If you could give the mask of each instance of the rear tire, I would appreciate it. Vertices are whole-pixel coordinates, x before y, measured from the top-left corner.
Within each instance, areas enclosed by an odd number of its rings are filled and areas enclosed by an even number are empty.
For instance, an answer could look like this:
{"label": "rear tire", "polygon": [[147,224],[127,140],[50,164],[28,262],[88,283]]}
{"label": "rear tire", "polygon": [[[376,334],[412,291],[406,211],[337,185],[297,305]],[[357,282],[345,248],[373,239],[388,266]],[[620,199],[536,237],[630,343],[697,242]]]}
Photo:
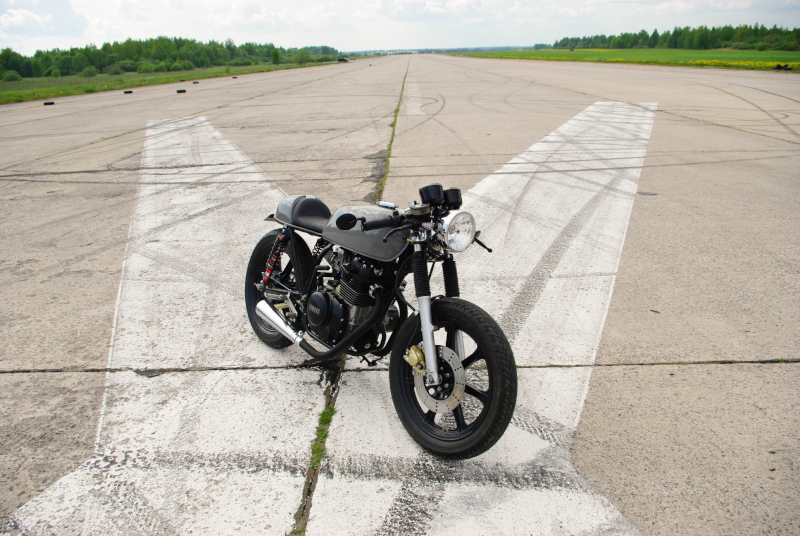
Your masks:
{"label": "rear tire", "polygon": [[[248,317],[253,330],[264,343],[274,348],[286,348],[294,343],[257,316],[255,310],[257,303],[264,298],[255,285],[261,281],[276,240],[282,234],[283,230],[279,228],[272,231],[263,236],[256,246],[249,261],[246,275],[245,290],[245,300]],[[313,271],[313,261],[311,253],[306,242],[295,233],[296,241],[295,245],[301,277],[303,282],[307,283]],[[290,262],[291,240],[281,258],[280,266],[276,273],[286,269]],[[290,288],[296,288],[296,273],[297,268],[292,265],[290,274],[285,277],[283,282]]]}
{"label": "rear tire", "polygon": [[[433,301],[433,323],[439,329],[445,329],[447,347],[455,350],[454,335],[458,330],[463,333],[466,351],[461,362],[466,374],[465,395],[452,412],[436,413],[422,403],[415,386],[415,373],[404,357],[408,348],[421,342],[420,316],[414,315],[401,327],[393,347],[389,370],[391,394],[398,416],[411,437],[424,448],[445,458],[464,459],[476,456],[486,451],[498,441],[508,426],[515,407],[517,391],[516,367],[511,347],[499,326],[487,313],[474,304],[455,298],[443,298]],[[442,364],[445,373],[452,372],[448,365]]]}

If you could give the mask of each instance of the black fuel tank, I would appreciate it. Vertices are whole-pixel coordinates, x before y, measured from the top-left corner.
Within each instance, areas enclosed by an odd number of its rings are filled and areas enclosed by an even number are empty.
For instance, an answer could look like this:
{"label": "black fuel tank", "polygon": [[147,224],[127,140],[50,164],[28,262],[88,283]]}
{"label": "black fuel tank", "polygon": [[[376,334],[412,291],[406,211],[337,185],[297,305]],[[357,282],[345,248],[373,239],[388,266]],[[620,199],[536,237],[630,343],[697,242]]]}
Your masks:
{"label": "black fuel tank", "polygon": [[393,260],[399,256],[409,244],[406,239],[410,236],[410,231],[402,231],[391,236],[385,244],[381,239],[392,229],[386,228],[363,232],[359,223],[350,230],[339,230],[335,223],[338,217],[346,213],[352,214],[359,218],[364,217],[368,221],[384,218],[393,214],[393,210],[375,206],[364,205],[338,208],[323,229],[322,235],[324,239],[368,257],[384,262]]}

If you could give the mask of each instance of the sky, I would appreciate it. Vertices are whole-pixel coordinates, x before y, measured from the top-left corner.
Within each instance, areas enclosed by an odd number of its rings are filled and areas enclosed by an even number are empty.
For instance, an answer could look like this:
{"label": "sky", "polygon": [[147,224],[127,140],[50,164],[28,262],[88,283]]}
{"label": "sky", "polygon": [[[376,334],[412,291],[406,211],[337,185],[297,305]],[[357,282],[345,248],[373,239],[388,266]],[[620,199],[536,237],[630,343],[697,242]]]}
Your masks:
{"label": "sky", "polygon": [[68,48],[131,38],[142,39],[161,35],[191,38],[203,41],[233,39],[238,45],[245,42],[270,43],[285,47],[328,45],[343,51],[504,46],[531,46],[538,43],[551,43],[564,37],[671,29],[675,26],[712,26],[762,23],[768,26],[800,27],[800,0],[546,0],[530,1],[508,0],[340,0],[336,1],[298,0],[278,2],[267,0],[0,0],[0,48],[9,47],[25,55],[32,55],[37,49]]}

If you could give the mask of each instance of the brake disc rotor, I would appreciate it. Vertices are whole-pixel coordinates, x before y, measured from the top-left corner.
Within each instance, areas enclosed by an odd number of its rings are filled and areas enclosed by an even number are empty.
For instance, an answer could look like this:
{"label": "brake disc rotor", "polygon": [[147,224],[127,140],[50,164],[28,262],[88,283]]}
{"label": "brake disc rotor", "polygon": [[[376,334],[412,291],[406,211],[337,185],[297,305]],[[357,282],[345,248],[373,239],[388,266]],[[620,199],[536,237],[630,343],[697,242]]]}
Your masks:
{"label": "brake disc rotor", "polygon": [[415,390],[420,401],[431,411],[438,413],[443,413],[454,410],[459,404],[464,395],[466,380],[466,373],[457,354],[451,348],[436,345],[436,350],[441,382],[439,386],[425,385],[425,374],[414,374]]}

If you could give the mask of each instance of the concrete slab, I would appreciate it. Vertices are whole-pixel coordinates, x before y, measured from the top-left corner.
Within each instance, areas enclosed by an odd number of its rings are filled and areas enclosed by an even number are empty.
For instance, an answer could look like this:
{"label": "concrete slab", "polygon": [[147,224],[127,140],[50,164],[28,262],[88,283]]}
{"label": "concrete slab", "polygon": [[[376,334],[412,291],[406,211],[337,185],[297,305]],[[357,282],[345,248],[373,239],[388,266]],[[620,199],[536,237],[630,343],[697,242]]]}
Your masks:
{"label": "concrete slab", "polygon": [[797,392],[800,387],[800,364],[764,365],[739,364],[702,366],[599,367],[594,370],[572,457],[579,472],[626,515],[631,522],[648,534],[798,534],[800,523],[796,502],[800,489],[797,464],[800,441]]}

